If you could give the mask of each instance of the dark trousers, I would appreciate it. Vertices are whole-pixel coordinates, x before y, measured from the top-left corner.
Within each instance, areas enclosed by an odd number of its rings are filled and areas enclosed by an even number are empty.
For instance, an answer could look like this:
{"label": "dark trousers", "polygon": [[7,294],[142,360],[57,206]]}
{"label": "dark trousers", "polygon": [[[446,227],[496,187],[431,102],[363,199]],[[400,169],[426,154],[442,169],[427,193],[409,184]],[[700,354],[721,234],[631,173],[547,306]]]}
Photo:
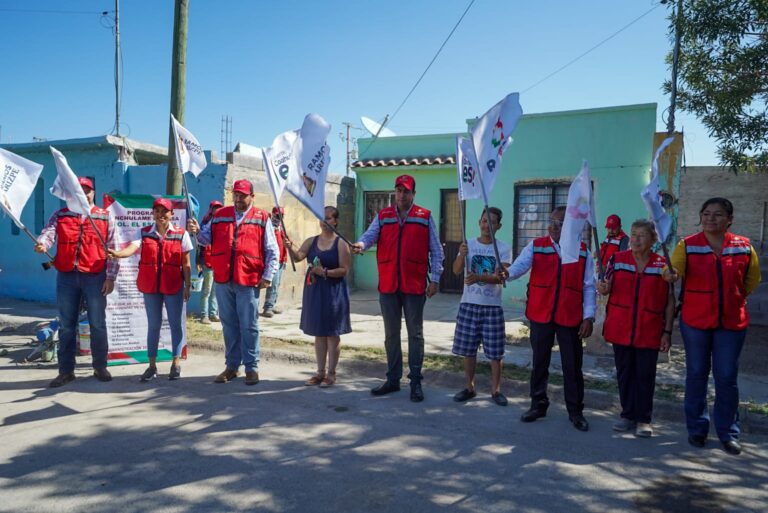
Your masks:
{"label": "dark trousers", "polygon": [[410,372],[408,376],[412,383],[419,383],[422,379],[422,369],[424,354],[423,319],[423,311],[426,300],[426,295],[406,294],[399,292],[391,294],[380,293],[380,305],[385,327],[385,345],[388,367],[387,374],[387,380],[394,383],[399,382],[403,374],[403,367],[401,343],[401,320],[404,314],[406,326],[408,333],[408,363]]}
{"label": "dark trousers", "polygon": [[613,346],[620,400],[622,408],[621,417],[639,423],[651,423],[656,372],[658,356],[658,351],[653,349],[646,349],[614,344]]}
{"label": "dark trousers", "polygon": [[582,342],[578,335],[578,327],[566,327],[551,323],[539,323],[531,321],[530,337],[533,354],[530,388],[531,406],[545,411],[548,407],[547,387],[552,350],[556,336],[560,351],[561,363],[564,381],[564,393],[567,410],[570,418],[583,412],[584,382],[582,371],[583,351]]}

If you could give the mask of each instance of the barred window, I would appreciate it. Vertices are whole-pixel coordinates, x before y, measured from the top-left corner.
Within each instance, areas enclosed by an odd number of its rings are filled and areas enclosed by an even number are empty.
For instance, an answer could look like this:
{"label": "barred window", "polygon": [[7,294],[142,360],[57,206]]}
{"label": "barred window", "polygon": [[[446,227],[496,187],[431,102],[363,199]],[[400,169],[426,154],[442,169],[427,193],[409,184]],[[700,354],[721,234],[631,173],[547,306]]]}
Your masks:
{"label": "barred window", "polygon": [[364,193],[365,224],[363,230],[367,229],[375,218],[380,210],[393,204],[395,200],[394,192],[390,191],[373,191]]}

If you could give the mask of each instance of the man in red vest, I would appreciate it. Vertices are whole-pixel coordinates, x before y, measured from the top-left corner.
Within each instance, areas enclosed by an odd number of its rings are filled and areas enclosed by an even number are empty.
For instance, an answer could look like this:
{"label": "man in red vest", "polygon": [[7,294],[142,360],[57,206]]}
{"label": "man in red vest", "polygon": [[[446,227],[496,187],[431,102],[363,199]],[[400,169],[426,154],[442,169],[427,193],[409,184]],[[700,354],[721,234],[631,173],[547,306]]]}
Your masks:
{"label": "man in red vest", "polygon": [[60,321],[58,359],[59,375],[49,383],[49,387],[60,387],[75,379],[76,334],[78,329],[81,300],[85,299],[90,330],[90,340],[94,375],[99,381],[106,382],[113,379],[107,369],[108,341],[106,323],[106,296],[113,291],[115,279],[119,270],[119,265],[116,260],[108,260],[102,240],[113,250],[114,219],[109,212],[94,205],[95,187],[90,179],[81,176],[78,180],[89,202],[91,222],[86,215],[81,215],[64,208],[53,213],[37,240],[34,250],[41,254],[57,243],[57,250],[53,265],[58,270],[56,287]]}
{"label": "man in red vest", "polygon": [[531,408],[520,418],[524,422],[532,422],[546,415],[549,404],[547,388],[552,348],[556,336],[559,345],[564,382],[564,395],[570,421],[579,431],[588,431],[589,425],[583,414],[584,381],[582,371],[583,348],[582,339],[590,336],[593,328],[596,300],[596,290],[592,259],[582,242],[578,262],[562,265],[559,242],[566,209],[558,206],[551,214],[548,229],[548,235],[535,239],[525,247],[509,269],[509,279],[516,279],[530,270],[526,316],[530,322],[530,339],[533,352],[530,388]]}
{"label": "man in red vest", "polygon": [[284,215],[284,208],[275,206],[272,210],[271,221],[279,251],[278,268],[273,278],[270,286],[265,293],[265,301],[263,307],[262,316],[269,318],[275,314],[279,314],[283,311],[276,307],[281,278],[286,266],[287,258],[287,250],[285,246],[285,235],[282,228],[281,220]]}
{"label": "man in red vest", "polygon": [[370,391],[374,395],[379,396],[400,390],[403,367],[400,333],[401,319],[404,313],[408,336],[408,360],[411,389],[410,399],[414,402],[423,401],[424,397],[421,385],[424,350],[423,323],[423,310],[426,299],[437,293],[444,257],[438,233],[430,211],[414,204],[415,179],[408,175],[400,175],[395,182],[395,205],[382,209],[358,242],[352,245],[353,253],[360,254],[373,245],[377,244],[377,259],[379,280],[380,304],[385,327],[385,347],[387,355],[388,368],[386,382]]}
{"label": "man in red vest", "polygon": [[607,217],[605,227],[607,230],[607,236],[600,246],[600,257],[603,269],[606,269],[611,258],[616,252],[628,250],[629,244],[629,238],[626,233],[622,231],[621,219],[618,215],[613,214]]}
{"label": "man in red vest", "polygon": [[214,379],[215,383],[226,383],[238,377],[241,364],[245,369],[245,385],[254,385],[259,382],[258,369],[260,346],[260,335],[258,321],[259,289],[268,288],[276,271],[278,251],[268,213],[252,205],[253,199],[253,186],[249,180],[237,180],[233,186],[234,205],[218,209],[210,222],[201,228],[194,218],[188,219],[187,230],[196,237],[200,245],[211,245],[211,264],[216,284],[216,292],[225,343],[225,370]]}

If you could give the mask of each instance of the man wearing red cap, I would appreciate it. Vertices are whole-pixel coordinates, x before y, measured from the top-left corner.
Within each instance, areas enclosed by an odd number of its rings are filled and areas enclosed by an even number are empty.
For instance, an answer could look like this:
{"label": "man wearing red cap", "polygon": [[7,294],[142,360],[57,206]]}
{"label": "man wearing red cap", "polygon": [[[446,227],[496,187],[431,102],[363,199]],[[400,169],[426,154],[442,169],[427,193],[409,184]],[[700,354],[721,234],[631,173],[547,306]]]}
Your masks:
{"label": "man wearing red cap", "polygon": [[603,269],[607,268],[608,264],[615,253],[627,250],[629,245],[629,238],[622,229],[621,223],[621,219],[617,214],[613,214],[607,217],[605,227],[607,230],[607,236],[600,247],[600,257]]}
{"label": "man wearing red cap", "polygon": [[[198,245],[196,258],[198,275],[203,277],[200,300],[200,321],[204,324],[209,324],[212,322],[219,322],[218,309],[218,305],[215,292],[215,286],[213,276],[213,271],[211,265],[211,245],[206,246]],[[214,200],[210,202],[209,209],[201,221],[202,225],[209,224],[217,210],[224,206],[220,201]]]}
{"label": "man wearing red cap", "polygon": [[282,226],[281,220],[284,215],[284,208],[275,206],[272,210],[271,219],[276,241],[279,249],[279,255],[278,268],[274,276],[270,285],[265,294],[265,300],[261,316],[271,318],[274,314],[278,314],[283,311],[276,307],[281,279],[283,273],[285,269],[287,260],[287,250],[285,244],[285,235]]}
{"label": "man wearing red cap", "polygon": [[188,219],[187,228],[190,233],[197,236],[198,244],[211,245],[211,260],[225,343],[225,370],[214,379],[215,383],[225,383],[237,378],[241,363],[245,369],[245,385],[254,385],[259,382],[258,367],[260,345],[259,340],[258,312],[259,290],[269,286],[277,268],[278,247],[269,222],[269,213],[253,206],[253,186],[249,180],[237,180],[233,186],[234,205],[221,208],[215,213],[210,223],[200,227],[194,218]]}
{"label": "man wearing red cap", "polygon": [[379,281],[380,304],[385,327],[385,344],[388,366],[386,382],[370,391],[374,395],[379,396],[400,390],[403,367],[400,333],[401,319],[404,313],[408,336],[408,360],[411,389],[410,399],[414,402],[423,401],[424,397],[421,385],[424,350],[423,323],[423,310],[426,299],[437,293],[444,257],[438,233],[430,211],[413,203],[415,194],[415,179],[409,175],[400,175],[395,182],[395,204],[381,210],[368,229],[352,247],[353,253],[360,254],[376,243]]}
{"label": "man wearing red cap", "polygon": [[56,257],[52,263],[58,272],[56,285],[60,322],[58,358],[59,375],[49,383],[49,387],[59,387],[75,380],[76,332],[78,328],[81,300],[85,299],[90,329],[93,375],[100,381],[106,382],[112,379],[107,367],[108,341],[106,323],[106,295],[112,293],[119,266],[116,260],[107,260],[106,250],[101,240],[105,241],[110,249],[114,249],[114,221],[110,212],[94,205],[95,187],[90,179],[81,176],[79,182],[91,208],[90,215],[93,223],[85,216],[63,208],[53,213],[37,240],[34,250],[41,254],[57,243]]}

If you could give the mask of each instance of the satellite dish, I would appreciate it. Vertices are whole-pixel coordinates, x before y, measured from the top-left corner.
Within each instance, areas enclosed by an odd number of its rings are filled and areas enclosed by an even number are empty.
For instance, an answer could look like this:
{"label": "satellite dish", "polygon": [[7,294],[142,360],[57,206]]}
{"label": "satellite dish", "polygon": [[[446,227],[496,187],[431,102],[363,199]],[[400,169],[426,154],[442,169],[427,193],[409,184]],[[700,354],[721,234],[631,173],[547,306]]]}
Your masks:
{"label": "satellite dish", "polygon": [[396,136],[396,133],[389,129],[385,127],[381,124],[367,117],[360,117],[362,123],[365,128],[372,136],[385,137],[389,137]]}

